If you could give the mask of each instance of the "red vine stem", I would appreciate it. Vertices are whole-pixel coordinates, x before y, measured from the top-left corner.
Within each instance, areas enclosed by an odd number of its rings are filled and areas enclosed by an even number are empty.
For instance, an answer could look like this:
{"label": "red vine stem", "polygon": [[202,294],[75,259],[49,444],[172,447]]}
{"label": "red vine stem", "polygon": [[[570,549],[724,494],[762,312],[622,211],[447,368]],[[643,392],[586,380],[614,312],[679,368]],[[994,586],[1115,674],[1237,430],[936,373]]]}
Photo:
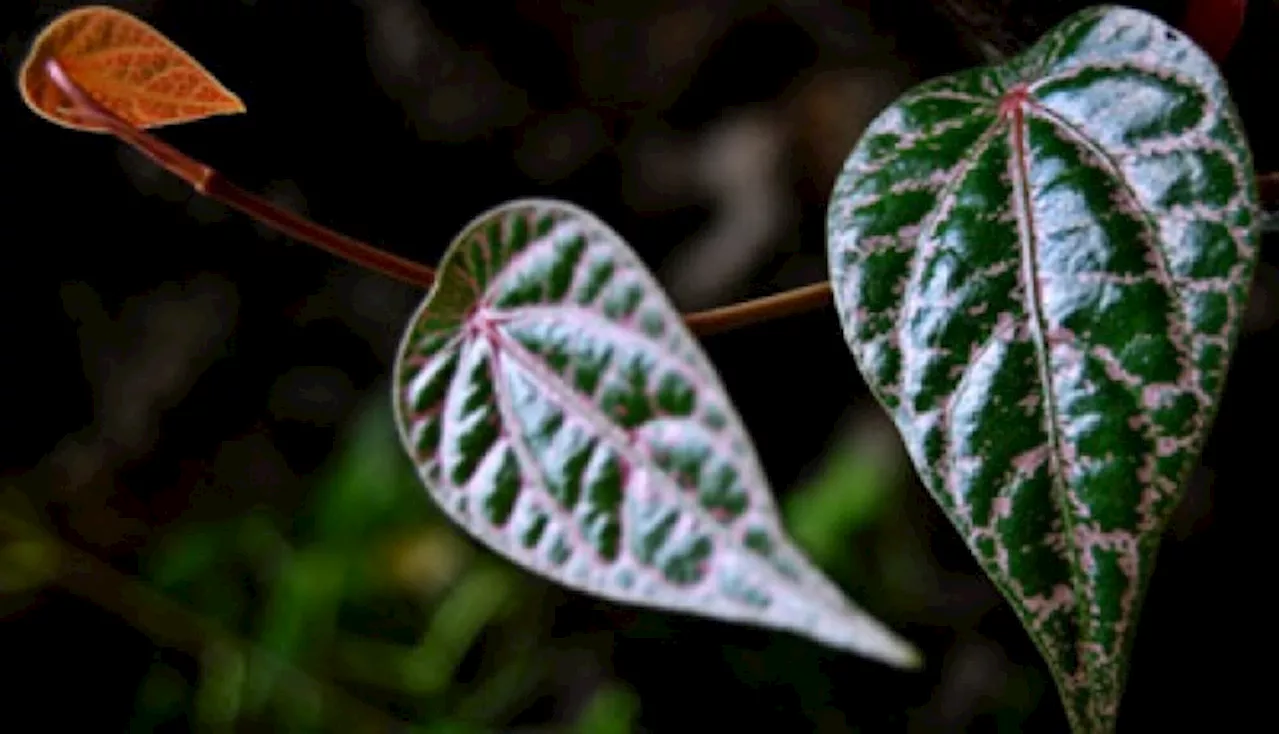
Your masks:
{"label": "red vine stem", "polygon": [[95,101],[67,75],[56,59],[48,59],[45,68],[50,78],[76,106],[79,113],[104,126],[108,131],[193,187],[198,193],[237,209],[252,218],[295,239],[311,244],[334,255],[406,283],[425,288],[433,283],[435,274],[432,268],[400,257],[327,228],[285,209],[232,183],[211,167],[190,157],[150,134],[132,125]]}
{"label": "red vine stem", "polygon": [[[76,106],[79,113],[102,125],[108,131],[190,185],[199,193],[228,205],[276,230],[361,266],[408,284],[425,288],[433,284],[435,272],[432,268],[400,257],[322,226],[285,209],[232,183],[211,167],[190,157],[150,134],[132,125],[95,101],[67,75],[56,59],[49,59],[45,67],[50,78]],[[685,320],[693,333],[703,336],[824,307],[832,301],[830,283],[823,281],[760,298],[685,315]],[[1271,212],[1276,208],[1276,173],[1258,175],[1264,207]]]}
{"label": "red vine stem", "polygon": [[784,317],[827,306],[832,301],[832,292],[828,281],[823,281],[759,298],[686,315],[685,320],[691,331],[701,337],[772,319]]}
{"label": "red vine stem", "polygon": [[[77,108],[78,113],[101,125],[116,137],[189,184],[199,193],[224,203],[280,232],[374,271],[379,272],[408,284],[426,288],[434,282],[434,270],[418,263],[404,259],[320,225],[276,205],[232,183],[210,166],[194,159],[152,135],[136,127],[98,103],[67,75],[56,59],[48,59],[45,69],[50,78]],[[824,282],[762,298],[688,315],[686,320],[692,332],[704,335],[824,306],[830,301],[830,287]]]}

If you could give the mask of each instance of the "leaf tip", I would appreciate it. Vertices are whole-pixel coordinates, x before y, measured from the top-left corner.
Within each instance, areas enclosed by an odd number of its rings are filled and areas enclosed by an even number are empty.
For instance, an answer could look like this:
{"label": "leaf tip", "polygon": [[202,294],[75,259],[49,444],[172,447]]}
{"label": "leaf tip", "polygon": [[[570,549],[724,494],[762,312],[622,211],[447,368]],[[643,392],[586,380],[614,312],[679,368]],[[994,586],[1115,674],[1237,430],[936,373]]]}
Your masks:
{"label": "leaf tip", "polygon": [[909,641],[886,631],[884,637],[866,650],[864,654],[879,660],[888,665],[895,668],[908,671],[918,671],[924,667],[925,659],[923,653]]}
{"label": "leaf tip", "polygon": [[905,647],[904,653],[899,667],[905,670],[914,671],[918,671],[924,668],[926,660],[923,654],[919,649],[908,643],[904,643]]}
{"label": "leaf tip", "polygon": [[875,618],[857,609],[852,609],[837,617],[829,618],[815,628],[805,631],[815,640],[880,662],[891,667],[903,670],[918,670],[924,666],[924,656],[914,645],[894,632]]}

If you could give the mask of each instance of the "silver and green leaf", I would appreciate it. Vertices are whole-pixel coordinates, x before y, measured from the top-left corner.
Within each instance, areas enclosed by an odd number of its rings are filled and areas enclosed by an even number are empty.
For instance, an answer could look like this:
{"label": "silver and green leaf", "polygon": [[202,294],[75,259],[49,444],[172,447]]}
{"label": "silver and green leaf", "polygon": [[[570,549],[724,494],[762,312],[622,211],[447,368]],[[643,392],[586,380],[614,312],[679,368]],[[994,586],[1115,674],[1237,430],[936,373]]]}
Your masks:
{"label": "silver and green leaf", "polygon": [[794,546],[781,527],[764,473],[720,380],[663,292],[622,239],[594,216],[565,202],[530,200],[506,204],[480,216],[464,229],[443,258],[436,283],[409,325],[395,362],[394,401],[402,441],[430,493],[451,518],[492,549],[550,580],[607,599],[791,631],[895,665],[911,665],[918,657],[911,647],[846,599]]}
{"label": "silver and green leaf", "polygon": [[1073,727],[1078,732],[1110,732],[1114,728],[1141,604],[1165,526],[1209,429],[1243,312],[1257,252],[1258,206],[1250,152],[1223,80],[1209,58],[1186,37],[1149,14],[1103,6],[1074,14],[1026,52],[1002,65],[930,81],[906,94],[874,120],[847,161],[830,201],[828,228],[830,271],[843,329],[861,372],[896,423],[918,472],[991,578],[1011,602],[1052,669]]}

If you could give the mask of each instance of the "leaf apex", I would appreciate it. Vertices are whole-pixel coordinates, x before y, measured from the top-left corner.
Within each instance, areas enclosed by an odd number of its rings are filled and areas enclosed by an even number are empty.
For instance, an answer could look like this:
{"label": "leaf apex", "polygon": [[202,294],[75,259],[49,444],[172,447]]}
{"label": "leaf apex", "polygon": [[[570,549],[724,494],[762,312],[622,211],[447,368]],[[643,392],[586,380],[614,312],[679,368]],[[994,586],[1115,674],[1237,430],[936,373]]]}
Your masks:
{"label": "leaf apex", "polygon": [[815,629],[805,630],[806,634],[818,641],[877,661],[894,668],[904,670],[918,670],[924,666],[924,655],[913,644],[870,615],[856,609],[845,611],[841,616],[829,618],[828,623],[818,625]]}

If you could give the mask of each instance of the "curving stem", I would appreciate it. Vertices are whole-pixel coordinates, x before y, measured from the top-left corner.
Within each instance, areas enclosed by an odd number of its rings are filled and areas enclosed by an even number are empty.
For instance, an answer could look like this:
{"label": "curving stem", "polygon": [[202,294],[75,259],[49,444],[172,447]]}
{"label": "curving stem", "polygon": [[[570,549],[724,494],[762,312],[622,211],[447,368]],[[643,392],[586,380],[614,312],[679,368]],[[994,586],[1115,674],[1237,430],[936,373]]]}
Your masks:
{"label": "curving stem", "polygon": [[685,315],[685,321],[693,333],[702,336],[718,333],[751,324],[825,307],[832,301],[832,291],[827,280],[760,298]]}
{"label": "curving stem", "polygon": [[295,239],[308,243],[337,256],[411,285],[427,288],[434,282],[433,268],[400,257],[320,225],[285,209],[232,183],[211,167],[190,157],[150,134],[132,125],[94,100],[68,76],[56,59],[49,59],[44,67],[53,83],[74,103],[78,114],[103,126],[108,131],[193,187],[199,193],[236,209],[256,220]]}
{"label": "curving stem", "polygon": [[[132,125],[98,103],[67,75],[56,59],[49,59],[44,66],[49,77],[71,101],[80,115],[102,125],[105,129],[190,185],[199,193],[221,202],[276,230],[347,260],[405,283],[425,288],[434,282],[435,273],[432,268],[400,257],[322,226],[272,203],[232,183],[211,167],[190,157],[150,134]],[[828,306],[832,299],[830,284],[824,281],[760,298],[685,315],[686,323],[694,334],[704,336]],[[1276,206],[1276,173],[1259,175],[1265,210],[1274,211]]]}
{"label": "curving stem", "polygon": [[[226,204],[280,232],[362,266],[409,284],[425,288],[433,284],[435,272],[432,268],[402,258],[322,226],[272,203],[232,183],[210,166],[194,159],[152,135],[134,126],[91,98],[65,71],[56,59],[49,59],[45,65],[46,74],[75,106],[79,115],[98,124],[157,164],[185,181],[199,193]],[[830,290],[825,282],[767,297],[688,315],[685,320],[695,334],[704,335],[824,306],[830,301]]]}

